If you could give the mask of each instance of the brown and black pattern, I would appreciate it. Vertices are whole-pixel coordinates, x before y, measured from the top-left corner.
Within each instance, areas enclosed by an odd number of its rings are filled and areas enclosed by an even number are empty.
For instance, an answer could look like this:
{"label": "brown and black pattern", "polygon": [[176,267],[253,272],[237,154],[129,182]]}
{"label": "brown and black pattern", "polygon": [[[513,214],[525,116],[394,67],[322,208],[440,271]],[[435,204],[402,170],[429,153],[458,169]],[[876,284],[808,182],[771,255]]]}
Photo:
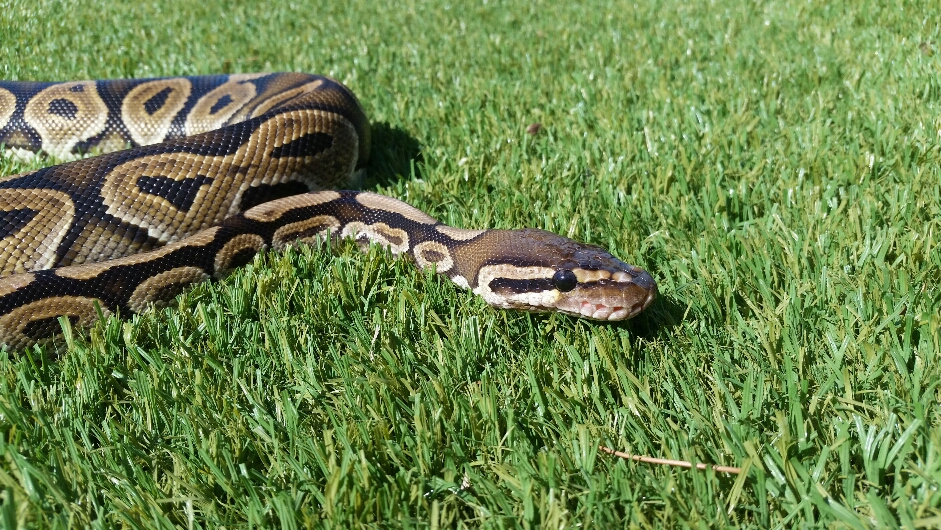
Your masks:
{"label": "brown and black pattern", "polygon": [[[244,209],[269,200],[314,189],[348,186],[357,171],[363,171],[368,153],[368,122],[352,94],[344,86],[325,78],[303,74],[252,75],[60,83],[0,83],[0,89],[16,98],[15,109],[0,107],[0,116],[9,115],[0,129],[0,139],[9,146],[62,155],[101,146],[112,137],[119,143],[134,146],[145,140],[163,142],[76,161],[0,180],[0,247],[17,245],[18,253],[0,252],[0,275],[110,259],[147,250],[192,234]],[[36,222],[38,209],[23,206],[23,189],[31,198],[55,204],[55,214],[69,213],[57,223]],[[22,245],[24,237],[44,244]]]}
{"label": "brown and black pattern", "polygon": [[432,267],[495,306],[528,310],[554,310],[597,319],[614,320],[631,317],[647,306],[656,295],[656,285],[647,273],[604,252],[540,230],[466,230],[442,225],[429,215],[405,203],[376,194],[344,191],[310,191],[352,185],[364,170],[370,144],[368,122],[352,92],[333,80],[305,74],[245,74],[228,76],[49,83],[0,82],[0,139],[15,153],[26,150],[59,156],[127,147],[131,148],[0,179],[0,343],[18,349],[57,334],[60,316],[85,327],[102,315],[135,312],[167,302],[192,283],[221,278],[262,250],[325,237],[350,237],[365,245],[375,242],[411,259],[421,268]]}

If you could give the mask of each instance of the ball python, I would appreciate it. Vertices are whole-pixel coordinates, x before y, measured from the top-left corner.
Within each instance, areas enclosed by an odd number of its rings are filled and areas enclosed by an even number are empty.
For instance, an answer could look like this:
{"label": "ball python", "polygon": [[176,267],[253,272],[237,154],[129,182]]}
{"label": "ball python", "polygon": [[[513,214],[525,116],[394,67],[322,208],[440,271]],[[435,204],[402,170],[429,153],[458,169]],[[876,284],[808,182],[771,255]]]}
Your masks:
{"label": "ball python", "polygon": [[600,249],[541,230],[479,230],[450,227],[402,201],[372,193],[334,189],[358,186],[369,158],[370,125],[355,95],[343,85],[326,77],[297,73],[277,73],[64,82],[0,82],[0,141],[15,157],[37,152],[62,157],[98,151],[102,154],[0,179],[0,344],[15,351],[60,334],[60,316],[81,327],[93,324],[101,315],[126,314],[165,304],[192,283],[220,278],[261,251],[324,238],[353,238],[363,247],[375,242],[479,295],[491,306],[536,311],[557,311],[601,321],[634,317],[654,300],[658,289],[650,274]]}

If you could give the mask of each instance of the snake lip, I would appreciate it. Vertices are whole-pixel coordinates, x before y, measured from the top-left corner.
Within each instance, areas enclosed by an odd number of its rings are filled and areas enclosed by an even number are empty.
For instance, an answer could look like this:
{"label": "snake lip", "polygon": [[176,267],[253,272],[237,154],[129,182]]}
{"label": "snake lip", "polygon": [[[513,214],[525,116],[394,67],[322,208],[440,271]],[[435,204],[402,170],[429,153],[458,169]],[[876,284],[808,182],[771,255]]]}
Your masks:
{"label": "snake lip", "polygon": [[614,321],[621,320],[634,316],[639,310],[622,306],[609,306],[599,303],[587,300],[583,300],[580,304],[579,309],[576,315],[586,318],[603,321]]}
{"label": "snake lip", "polygon": [[657,298],[658,294],[658,290],[655,284],[654,289],[650,290],[647,296],[642,305],[641,310],[642,310],[650,306],[651,303]]}
{"label": "snake lip", "polygon": [[627,308],[619,306],[613,308],[613,311],[609,317],[609,320],[621,320],[627,318],[632,315]]}

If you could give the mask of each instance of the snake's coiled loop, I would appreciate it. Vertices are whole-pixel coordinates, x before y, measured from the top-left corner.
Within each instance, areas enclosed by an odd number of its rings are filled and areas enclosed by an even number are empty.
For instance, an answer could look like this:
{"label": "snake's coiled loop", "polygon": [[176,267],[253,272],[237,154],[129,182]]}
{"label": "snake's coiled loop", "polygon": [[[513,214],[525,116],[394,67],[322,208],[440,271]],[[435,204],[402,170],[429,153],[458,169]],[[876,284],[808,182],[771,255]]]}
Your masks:
{"label": "snake's coiled loop", "polygon": [[135,312],[167,301],[191,283],[221,277],[262,250],[325,237],[351,237],[364,243],[375,242],[411,259],[420,267],[431,267],[498,307],[560,311],[590,318],[612,320],[629,318],[645,308],[657,294],[651,275],[604,252],[540,230],[465,230],[442,225],[427,214],[395,199],[369,193],[316,190],[357,186],[365,169],[370,147],[369,124],[355,96],[344,86],[326,77],[290,73],[53,83],[0,82],[0,140],[16,157],[42,151],[60,157],[91,151],[116,151],[0,180],[0,343],[18,349],[57,334],[62,315],[78,325],[90,325],[100,313]]}

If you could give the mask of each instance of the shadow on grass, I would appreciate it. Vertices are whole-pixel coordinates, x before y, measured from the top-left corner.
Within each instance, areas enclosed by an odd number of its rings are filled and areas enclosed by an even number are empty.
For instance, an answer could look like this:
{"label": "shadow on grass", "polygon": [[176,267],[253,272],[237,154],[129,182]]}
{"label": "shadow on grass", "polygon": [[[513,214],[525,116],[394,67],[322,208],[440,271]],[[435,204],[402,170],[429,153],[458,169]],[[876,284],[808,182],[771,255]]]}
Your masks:
{"label": "shadow on grass", "polygon": [[668,330],[678,327],[683,320],[687,305],[670,296],[666,296],[661,293],[651,306],[635,318],[614,325],[630,331],[632,335],[648,339],[654,338],[659,335],[661,331]]}
{"label": "shadow on grass", "polygon": [[388,187],[400,180],[408,179],[413,177],[413,169],[417,173],[423,160],[419,142],[405,131],[391,126],[386,123],[372,122],[371,127],[371,151],[363,189],[374,189],[379,186]]}

